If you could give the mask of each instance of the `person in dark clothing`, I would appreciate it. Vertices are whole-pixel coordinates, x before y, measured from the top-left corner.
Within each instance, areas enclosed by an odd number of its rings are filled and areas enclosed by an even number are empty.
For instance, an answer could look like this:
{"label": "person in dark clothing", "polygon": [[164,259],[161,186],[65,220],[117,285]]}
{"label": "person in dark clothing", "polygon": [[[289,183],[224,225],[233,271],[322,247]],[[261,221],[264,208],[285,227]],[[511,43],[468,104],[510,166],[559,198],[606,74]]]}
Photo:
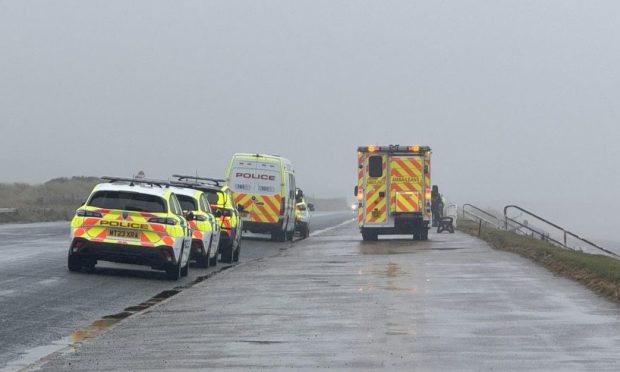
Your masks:
{"label": "person in dark clothing", "polygon": [[443,209],[444,205],[440,194],[438,190],[438,186],[433,184],[432,188],[431,197],[432,227],[438,226],[440,221],[443,216]]}

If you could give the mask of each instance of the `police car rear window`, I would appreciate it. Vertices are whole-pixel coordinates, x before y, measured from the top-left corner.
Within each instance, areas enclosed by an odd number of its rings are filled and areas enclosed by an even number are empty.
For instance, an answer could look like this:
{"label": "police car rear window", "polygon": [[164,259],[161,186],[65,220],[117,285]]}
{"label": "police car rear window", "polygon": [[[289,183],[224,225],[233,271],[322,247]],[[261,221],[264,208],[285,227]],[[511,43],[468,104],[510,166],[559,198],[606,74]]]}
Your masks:
{"label": "police car rear window", "polygon": [[181,205],[183,211],[194,211],[198,210],[197,200],[190,196],[176,194],[177,198]]}
{"label": "police car rear window", "polygon": [[153,195],[129,192],[121,191],[97,191],[92,197],[88,205],[99,208],[110,209],[155,213],[166,213],[167,211],[165,200],[157,196]]}

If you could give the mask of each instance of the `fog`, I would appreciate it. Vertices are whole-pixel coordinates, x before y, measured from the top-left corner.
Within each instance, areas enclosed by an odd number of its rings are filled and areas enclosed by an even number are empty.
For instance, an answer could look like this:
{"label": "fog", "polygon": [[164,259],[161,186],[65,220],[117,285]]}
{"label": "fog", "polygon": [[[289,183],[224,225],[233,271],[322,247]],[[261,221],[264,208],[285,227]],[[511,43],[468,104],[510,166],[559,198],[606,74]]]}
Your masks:
{"label": "fog", "polygon": [[131,175],[143,169],[148,177],[166,177],[175,172],[222,176],[234,152],[276,153],[289,158],[295,166],[299,185],[310,195],[350,197],[355,181],[356,146],[371,144],[421,144],[433,147],[433,181],[450,200],[498,209],[509,203],[519,204],[585,235],[614,240],[620,202],[616,194],[620,174],[617,170],[620,108],[620,24],[618,20],[620,3],[613,1],[315,1],[0,1],[0,182],[43,182],[53,177],[80,175]]}

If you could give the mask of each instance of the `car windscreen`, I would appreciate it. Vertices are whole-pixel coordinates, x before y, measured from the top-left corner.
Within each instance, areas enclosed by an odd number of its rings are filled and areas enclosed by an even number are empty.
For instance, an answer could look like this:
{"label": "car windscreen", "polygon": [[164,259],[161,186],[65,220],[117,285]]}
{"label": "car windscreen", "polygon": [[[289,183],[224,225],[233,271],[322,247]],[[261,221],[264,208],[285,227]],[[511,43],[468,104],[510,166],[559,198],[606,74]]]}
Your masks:
{"label": "car windscreen", "polygon": [[154,195],[123,191],[97,191],[91,198],[88,205],[94,207],[108,209],[112,209],[143,212],[154,213],[167,213],[166,201],[162,198]]}
{"label": "car windscreen", "polygon": [[183,211],[197,211],[198,209],[197,200],[191,196],[176,194],[177,198],[181,205]]}

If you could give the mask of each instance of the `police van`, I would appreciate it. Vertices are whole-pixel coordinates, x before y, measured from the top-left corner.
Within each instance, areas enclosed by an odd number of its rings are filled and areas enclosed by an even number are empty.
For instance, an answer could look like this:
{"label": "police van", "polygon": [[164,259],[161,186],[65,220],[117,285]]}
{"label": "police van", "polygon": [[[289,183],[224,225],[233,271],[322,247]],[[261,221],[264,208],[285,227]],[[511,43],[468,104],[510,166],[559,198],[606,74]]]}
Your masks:
{"label": "police van", "polygon": [[236,153],[232,158],[227,173],[226,182],[233,194],[235,203],[243,207],[241,213],[243,224],[243,230],[258,233],[271,234],[271,239],[275,241],[292,240],[295,230],[295,176],[293,166],[289,160],[280,156],[260,154]]}

